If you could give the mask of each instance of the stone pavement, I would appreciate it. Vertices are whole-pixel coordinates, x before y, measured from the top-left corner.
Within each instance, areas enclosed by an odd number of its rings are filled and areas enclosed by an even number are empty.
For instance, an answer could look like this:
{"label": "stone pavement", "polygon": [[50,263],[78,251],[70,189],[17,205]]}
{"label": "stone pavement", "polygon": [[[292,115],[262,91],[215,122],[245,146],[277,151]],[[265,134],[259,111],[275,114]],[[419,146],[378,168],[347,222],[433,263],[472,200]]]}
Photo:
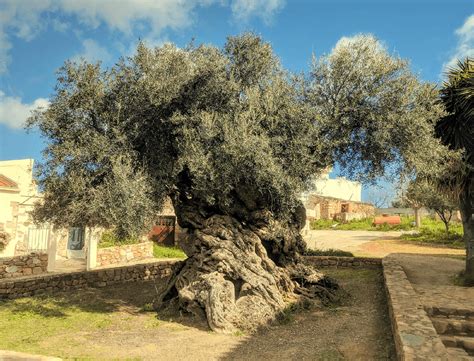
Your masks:
{"label": "stone pavement", "polygon": [[454,278],[464,267],[464,260],[445,257],[437,257],[425,255],[404,255],[391,255],[390,258],[400,265],[403,269],[416,294],[417,301],[421,304],[446,348],[450,359],[455,360],[474,360],[474,287],[463,287],[454,285]]}

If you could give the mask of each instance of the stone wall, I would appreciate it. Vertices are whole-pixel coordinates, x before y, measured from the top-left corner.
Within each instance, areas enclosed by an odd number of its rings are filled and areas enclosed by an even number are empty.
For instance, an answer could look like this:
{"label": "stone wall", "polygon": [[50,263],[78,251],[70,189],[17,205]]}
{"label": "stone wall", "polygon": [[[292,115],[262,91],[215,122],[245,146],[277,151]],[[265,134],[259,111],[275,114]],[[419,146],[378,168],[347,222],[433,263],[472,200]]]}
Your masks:
{"label": "stone wall", "polygon": [[350,257],[325,256],[303,256],[304,262],[317,268],[331,267],[338,268],[370,268],[381,269],[381,258]]}
{"label": "stone wall", "polygon": [[6,279],[0,280],[0,299],[10,299],[41,294],[49,294],[60,291],[65,291],[89,287],[103,287],[113,284],[127,282],[158,279],[166,277],[172,274],[173,267],[177,266],[180,261],[160,261],[149,263],[118,267],[91,271],[85,271],[69,273],[40,275],[17,279]]}
{"label": "stone wall", "polygon": [[33,253],[27,255],[4,258],[0,258],[0,279],[7,279],[15,277],[19,277],[33,275],[41,274],[47,272],[48,257],[47,254]]}
{"label": "stone wall", "polygon": [[446,349],[438,335],[419,298],[408,279],[402,267],[392,257],[388,256],[383,260],[383,271],[389,311],[397,356],[399,360],[450,360]]}
{"label": "stone wall", "polygon": [[125,263],[129,262],[133,260],[140,260],[154,257],[153,256],[153,242],[148,241],[134,244],[102,248],[97,248],[97,267],[106,266],[116,264]]}

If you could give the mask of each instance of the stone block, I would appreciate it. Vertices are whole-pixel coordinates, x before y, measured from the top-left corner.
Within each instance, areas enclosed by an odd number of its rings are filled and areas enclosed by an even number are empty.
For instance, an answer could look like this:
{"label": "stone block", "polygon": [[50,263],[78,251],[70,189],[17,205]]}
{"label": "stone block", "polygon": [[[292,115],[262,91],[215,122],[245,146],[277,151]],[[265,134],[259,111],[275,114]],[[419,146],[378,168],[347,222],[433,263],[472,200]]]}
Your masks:
{"label": "stone block", "polygon": [[18,267],[16,266],[10,266],[8,267],[4,270],[8,273],[14,273],[18,271]]}
{"label": "stone block", "polygon": [[33,274],[41,274],[43,271],[44,270],[40,267],[34,267],[33,270]]}

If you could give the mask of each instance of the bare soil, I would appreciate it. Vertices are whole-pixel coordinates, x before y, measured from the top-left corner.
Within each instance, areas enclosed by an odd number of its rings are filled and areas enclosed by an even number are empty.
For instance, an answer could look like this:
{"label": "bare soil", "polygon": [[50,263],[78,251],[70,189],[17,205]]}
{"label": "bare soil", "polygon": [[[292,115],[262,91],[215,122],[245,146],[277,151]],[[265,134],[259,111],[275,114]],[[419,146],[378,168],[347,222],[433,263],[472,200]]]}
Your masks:
{"label": "bare soil", "polygon": [[51,297],[22,299],[0,303],[0,348],[72,359],[103,360],[113,359],[152,360],[395,360],[395,355],[381,274],[374,270],[327,270],[329,274],[338,279],[350,296],[344,299],[341,305],[289,313],[276,324],[263,328],[251,335],[240,334],[224,335],[211,332],[204,322],[181,315],[162,315],[158,318],[155,312],[146,312],[155,293],[155,284],[151,282],[122,284],[98,289],[90,289],[61,294]]}

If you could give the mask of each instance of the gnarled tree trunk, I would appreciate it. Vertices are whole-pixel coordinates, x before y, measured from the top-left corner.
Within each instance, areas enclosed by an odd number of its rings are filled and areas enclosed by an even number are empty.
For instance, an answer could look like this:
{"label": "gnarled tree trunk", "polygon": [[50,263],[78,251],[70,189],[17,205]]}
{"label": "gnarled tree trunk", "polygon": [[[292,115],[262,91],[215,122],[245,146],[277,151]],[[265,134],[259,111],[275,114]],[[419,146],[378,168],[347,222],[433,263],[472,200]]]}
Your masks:
{"label": "gnarled tree trunk", "polygon": [[301,298],[320,299],[328,300],[336,296],[337,284],[323,274],[301,263],[298,254],[305,250],[305,244],[299,232],[305,221],[304,209],[293,221],[282,224],[273,218],[270,212],[262,210],[250,210],[236,196],[236,203],[233,210],[217,213],[215,209],[208,209],[202,202],[178,195],[173,201],[179,224],[189,230],[181,246],[189,257],[175,271],[164,290],[155,301],[155,308],[160,308],[173,303],[181,309],[206,319],[210,328],[215,331],[227,333],[240,329],[253,330],[273,319],[290,302],[296,301]]}

